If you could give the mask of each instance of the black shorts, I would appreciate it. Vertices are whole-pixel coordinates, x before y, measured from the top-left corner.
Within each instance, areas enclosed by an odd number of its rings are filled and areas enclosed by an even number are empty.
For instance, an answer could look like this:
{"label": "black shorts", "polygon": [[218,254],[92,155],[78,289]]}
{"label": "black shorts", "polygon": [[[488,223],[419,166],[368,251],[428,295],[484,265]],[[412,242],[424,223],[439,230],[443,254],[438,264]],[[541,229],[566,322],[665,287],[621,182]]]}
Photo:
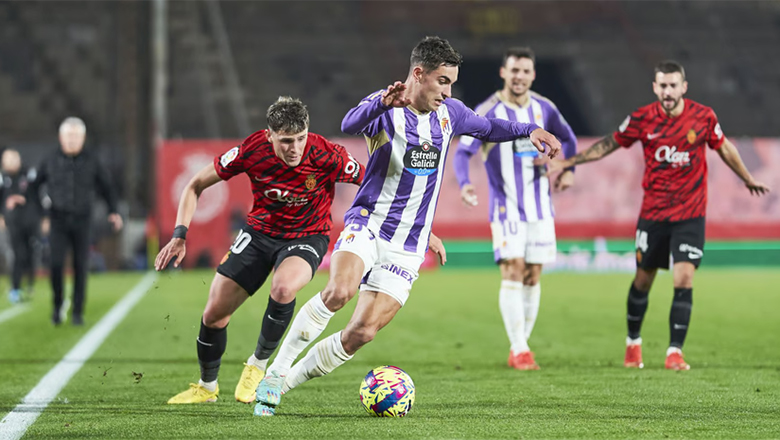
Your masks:
{"label": "black shorts", "polygon": [[636,255],[637,267],[645,269],[651,269],[655,268],[668,269],[670,265],[669,257],[671,253],[674,262],[690,262],[697,268],[702,260],[705,237],[705,217],[701,217],[680,221],[653,221],[640,218],[637,225],[636,238]]}
{"label": "black shorts", "polygon": [[292,239],[276,238],[265,235],[255,230],[250,225],[245,225],[242,229],[217,269],[218,273],[233,280],[243,288],[251,296],[263,285],[271,271],[276,269],[284,259],[293,256],[300,257],[310,264],[313,275],[316,271],[328,249],[329,239],[327,235],[313,235]]}

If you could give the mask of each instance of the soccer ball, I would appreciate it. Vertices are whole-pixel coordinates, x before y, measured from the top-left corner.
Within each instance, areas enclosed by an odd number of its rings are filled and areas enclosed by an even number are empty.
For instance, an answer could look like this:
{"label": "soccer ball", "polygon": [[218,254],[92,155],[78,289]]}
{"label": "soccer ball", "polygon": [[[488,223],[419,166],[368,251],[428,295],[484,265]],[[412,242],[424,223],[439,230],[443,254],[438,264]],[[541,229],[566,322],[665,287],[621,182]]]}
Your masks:
{"label": "soccer ball", "polygon": [[415,389],[414,384],[410,376],[400,368],[393,366],[381,366],[370,371],[362,381],[359,394],[361,402],[368,413],[378,417],[403,417],[410,411],[415,399]]}

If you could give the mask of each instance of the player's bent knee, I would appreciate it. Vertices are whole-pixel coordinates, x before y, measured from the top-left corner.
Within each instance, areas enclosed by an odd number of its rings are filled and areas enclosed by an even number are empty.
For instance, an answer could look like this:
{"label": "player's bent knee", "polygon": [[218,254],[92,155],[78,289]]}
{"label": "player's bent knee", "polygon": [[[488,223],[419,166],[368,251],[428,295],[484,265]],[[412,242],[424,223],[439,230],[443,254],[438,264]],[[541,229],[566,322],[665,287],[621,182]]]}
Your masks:
{"label": "player's bent knee", "polygon": [[530,274],[528,274],[524,277],[523,282],[524,285],[529,286],[533,286],[537,285],[540,281],[540,274],[534,273]]}
{"label": "player's bent knee", "polygon": [[641,291],[649,291],[652,286],[654,279],[655,275],[655,271],[652,272],[644,270],[637,270],[633,283],[635,288]]}
{"label": "player's bent knee", "polygon": [[347,286],[339,284],[334,284],[332,285],[328,285],[321,293],[322,299],[328,309],[334,312],[344,307],[352,297],[353,289]]}
{"label": "player's bent knee", "polygon": [[283,304],[287,304],[294,300],[296,296],[296,290],[292,288],[288,285],[279,283],[279,285],[273,285],[271,289],[270,295],[273,300],[279,303]]}
{"label": "player's bent knee", "polygon": [[645,292],[649,291],[652,285],[652,279],[651,279],[636,277],[633,282],[634,287],[640,291]]}
{"label": "player's bent knee", "polygon": [[681,276],[675,277],[674,282],[674,287],[677,288],[692,288],[693,284],[693,276],[691,275],[685,275]]}
{"label": "player's bent knee", "polygon": [[502,274],[502,279],[509,281],[524,282],[524,263],[522,259],[512,259],[510,260],[505,260],[500,263],[501,270]]}
{"label": "player's bent knee", "polygon": [[207,327],[214,329],[218,329],[223,328],[227,326],[230,320],[230,315],[224,316],[208,308],[203,312],[203,324]]}

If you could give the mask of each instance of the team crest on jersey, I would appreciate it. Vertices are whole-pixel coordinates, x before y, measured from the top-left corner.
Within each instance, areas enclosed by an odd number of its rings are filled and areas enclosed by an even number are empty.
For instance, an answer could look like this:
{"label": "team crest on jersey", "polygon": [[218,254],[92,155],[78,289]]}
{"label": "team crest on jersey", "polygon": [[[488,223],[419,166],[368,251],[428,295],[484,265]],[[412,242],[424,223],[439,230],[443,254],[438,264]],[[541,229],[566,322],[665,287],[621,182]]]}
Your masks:
{"label": "team crest on jersey", "polygon": [[222,155],[220,159],[220,164],[224,167],[225,167],[233,161],[238,155],[239,151],[239,147],[237,146],[231,149],[227,152]]}
{"label": "team crest on jersey", "polygon": [[312,175],[309,175],[305,182],[305,187],[309,190],[311,190],[315,188],[317,182],[316,181],[316,177],[314,174],[310,174]]}
{"label": "team crest on jersey", "polygon": [[422,140],[420,145],[408,149],[404,157],[404,166],[407,171],[417,176],[427,176],[432,174],[437,171],[441,156],[441,151],[426,140]]}
{"label": "team crest on jersey", "polygon": [[690,129],[687,134],[687,142],[688,140],[689,144],[693,144],[696,140],[697,136],[696,132],[692,129]]}
{"label": "team crest on jersey", "polygon": [[443,132],[448,132],[451,128],[449,119],[446,117],[445,117],[441,119],[441,127]]}

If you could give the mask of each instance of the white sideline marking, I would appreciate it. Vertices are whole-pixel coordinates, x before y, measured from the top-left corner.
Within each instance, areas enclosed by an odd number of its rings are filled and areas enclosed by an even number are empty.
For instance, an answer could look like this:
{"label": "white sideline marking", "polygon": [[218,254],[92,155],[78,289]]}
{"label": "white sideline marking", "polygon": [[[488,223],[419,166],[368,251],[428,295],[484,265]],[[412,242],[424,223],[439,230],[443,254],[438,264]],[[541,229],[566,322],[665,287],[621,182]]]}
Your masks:
{"label": "white sideline marking", "polygon": [[1,312],[0,313],[0,324],[28,310],[30,306],[26,305],[15,305]]}
{"label": "white sideline marking", "polygon": [[17,440],[21,438],[51,401],[55,398],[75,374],[100,346],[108,336],[147,292],[157,277],[156,272],[149,272],[96,324],[79,341],[64,357],[56,366],[52,368],[22,400],[17,406],[0,421],[0,440]]}

